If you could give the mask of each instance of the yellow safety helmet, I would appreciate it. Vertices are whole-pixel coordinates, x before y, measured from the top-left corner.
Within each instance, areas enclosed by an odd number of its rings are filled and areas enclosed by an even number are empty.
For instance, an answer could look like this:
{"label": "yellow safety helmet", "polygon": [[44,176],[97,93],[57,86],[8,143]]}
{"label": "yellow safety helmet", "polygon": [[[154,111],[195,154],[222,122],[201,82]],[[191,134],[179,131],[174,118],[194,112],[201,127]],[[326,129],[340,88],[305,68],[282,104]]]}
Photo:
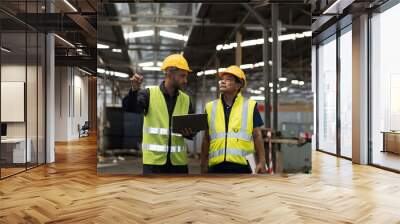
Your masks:
{"label": "yellow safety helmet", "polygon": [[161,67],[161,70],[164,71],[169,67],[175,67],[180,69],[185,70],[189,72],[192,72],[192,70],[190,70],[187,60],[180,54],[172,54],[165,58]]}
{"label": "yellow safety helmet", "polygon": [[247,83],[246,82],[246,76],[242,69],[235,65],[231,65],[233,66],[230,66],[224,70],[218,73],[218,75],[221,79],[222,77],[222,75],[227,73],[235,76],[244,81],[244,86],[242,87],[245,87]]}

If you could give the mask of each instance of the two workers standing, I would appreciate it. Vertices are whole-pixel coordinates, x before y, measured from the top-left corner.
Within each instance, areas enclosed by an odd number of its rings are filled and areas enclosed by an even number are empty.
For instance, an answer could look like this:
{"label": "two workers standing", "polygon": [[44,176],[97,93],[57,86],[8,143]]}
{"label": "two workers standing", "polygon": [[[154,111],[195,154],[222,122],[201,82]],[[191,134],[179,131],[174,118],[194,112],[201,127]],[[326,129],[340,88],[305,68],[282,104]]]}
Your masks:
{"label": "two workers standing", "polygon": [[[143,174],[175,173],[188,174],[188,164],[187,151],[184,138],[191,139],[197,134],[188,129],[181,134],[172,133],[171,122],[173,115],[185,115],[194,113],[190,97],[181,90],[187,83],[187,76],[191,71],[185,58],[179,54],[173,54],[164,59],[161,69],[165,74],[165,79],[159,86],[140,90],[143,77],[137,74],[132,77],[132,88],[123,100],[123,106],[127,111],[144,114],[142,151],[143,155]],[[260,128],[263,123],[255,101],[243,97],[241,93],[246,84],[246,77],[243,71],[238,67],[233,65],[217,75],[221,78],[219,82],[220,98],[206,104],[206,111],[208,118],[208,130],[204,133],[201,156],[201,167],[202,173],[252,173],[246,158],[247,155],[257,153],[258,160],[256,168],[256,173],[266,173],[265,151]]]}

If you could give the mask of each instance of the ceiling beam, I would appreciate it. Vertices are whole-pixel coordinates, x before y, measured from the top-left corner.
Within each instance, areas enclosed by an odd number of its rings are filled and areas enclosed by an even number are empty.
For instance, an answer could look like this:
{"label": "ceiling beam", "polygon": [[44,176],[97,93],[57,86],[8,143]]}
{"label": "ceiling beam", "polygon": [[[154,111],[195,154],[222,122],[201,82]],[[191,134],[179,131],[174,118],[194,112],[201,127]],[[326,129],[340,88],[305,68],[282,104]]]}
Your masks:
{"label": "ceiling beam", "polygon": [[[172,22],[164,21],[156,23],[149,21],[120,21],[98,20],[98,26],[136,26],[145,27],[176,28],[180,26],[185,26],[189,27],[193,26],[212,27],[233,27],[231,28],[237,27],[238,23],[225,23],[207,22],[203,23],[199,22]],[[300,25],[293,25],[283,24],[282,27],[287,30],[310,30],[310,26]],[[248,30],[255,30],[262,31],[263,26],[259,24],[243,24],[244,28]],[[267,25],[266,28],[272,29],[271,25]]]}

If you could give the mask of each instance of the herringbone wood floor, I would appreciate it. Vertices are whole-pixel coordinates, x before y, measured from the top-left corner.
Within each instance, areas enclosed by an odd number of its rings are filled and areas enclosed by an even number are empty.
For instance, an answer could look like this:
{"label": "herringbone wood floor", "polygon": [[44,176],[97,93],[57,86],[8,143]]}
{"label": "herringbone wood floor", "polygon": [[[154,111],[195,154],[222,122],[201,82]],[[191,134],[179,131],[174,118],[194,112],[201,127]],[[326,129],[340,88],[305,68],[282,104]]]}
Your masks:
{"label": "herringbone wood floor", "polygon": [[80,141],[57,145],[56,163],[40,167],[7,179],[0,181],[0,223],[179,223],[315,223],[400,223],[400,175],[381,170],[373,167],[353,165],[348,161],[317,152],[314,153],[313,171],[311,175],[301,174],[286,176],[210,176],[172,177],[96,176],[96,145],[95,138],[91,137]]}

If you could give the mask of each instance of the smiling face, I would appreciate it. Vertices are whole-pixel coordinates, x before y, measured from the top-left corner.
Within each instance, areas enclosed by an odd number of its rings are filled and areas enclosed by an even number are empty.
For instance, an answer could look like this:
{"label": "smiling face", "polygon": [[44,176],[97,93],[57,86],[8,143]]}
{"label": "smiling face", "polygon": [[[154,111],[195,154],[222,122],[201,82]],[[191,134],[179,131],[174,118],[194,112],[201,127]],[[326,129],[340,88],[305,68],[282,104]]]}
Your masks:
{"label": "smiling face", "polygon": [[224,73],[221,77],[221,79],[219,82],[219,88],[222,93],[235,93],[239,92],[242,86],[242,82],[237,78],[235,76],[228,73]]}

